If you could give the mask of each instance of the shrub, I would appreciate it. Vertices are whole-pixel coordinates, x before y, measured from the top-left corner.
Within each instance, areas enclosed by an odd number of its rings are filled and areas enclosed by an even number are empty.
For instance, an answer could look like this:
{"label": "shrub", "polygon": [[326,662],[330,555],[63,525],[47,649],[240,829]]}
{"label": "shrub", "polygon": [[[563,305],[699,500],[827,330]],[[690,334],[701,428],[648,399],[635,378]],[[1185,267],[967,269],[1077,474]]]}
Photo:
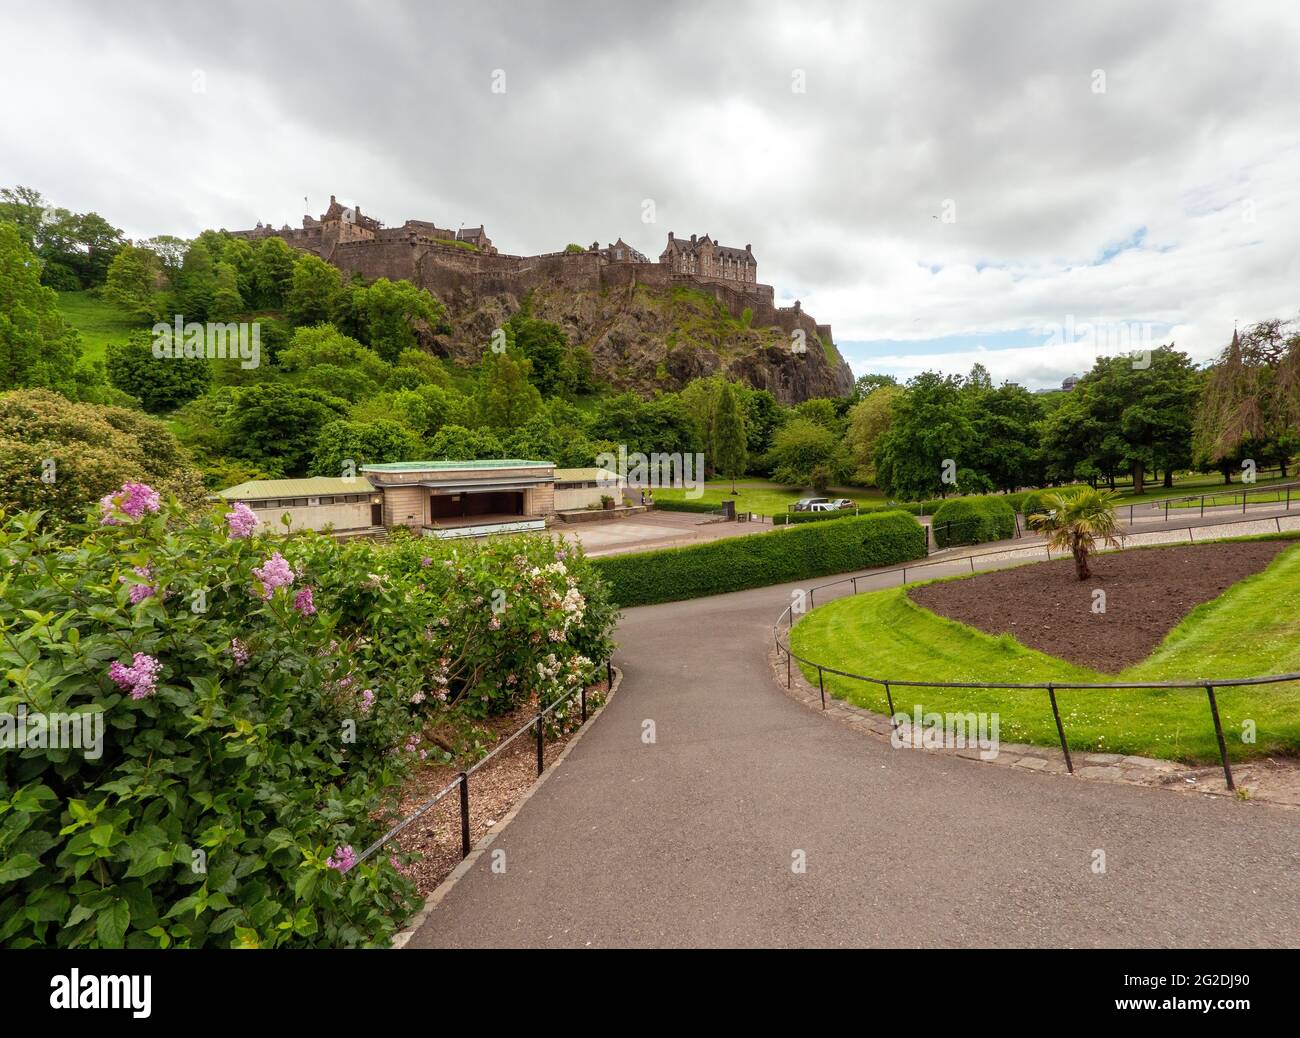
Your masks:
{"label": "shrub", "polygon": [[956,544],[972,544],[1003,539],[1013,536],[1016,528],[1015,512],[1002,496],[956,498],[946,502],[935,511],[932,522],[935,544],[941,548]]}
{"label": "shrub", "polygon": [[[852,510],[846,510],[811,512],[793,512],[775,515],[772,519],[775,526],[801,524],[805,523],[854,517],[858,513]],[[875,512],[886,511],[890,509],[862,509],[863,512]]]}
{"label": "shrub", "polygon": [[923,556],[927,550],[924,529],[910,516],[898,511],[846,518],[838,522],[815,523],[787,530],[725,539],[705,544],[596,559],[593,565],[608,584],[613,601],[624,607],[700,597],[865,568],[895,564]]}
{"label": "shrub", "polygon": [[0,712],[103,713],[101,753],[29,746],[0,755],[0,945],[98,947],[383,945],[417,902],[401,861],[387,851],[349,870],[348,860],[382,832],[399,783],[414,762],[438,751],[425,736],[441,717],[502,712],[534,694],[544,703],[585,679],[608,651],[614,612],[582,554],[539,537],[453,545],[399,537],[390,545],[343,543],[315,534],[276,541],[212,514],[194,523],[144,485],[130,484],[103,507],[108,521],[62,540],[39,532],[35,513],[0,520],[0,573],[4,573],[6,610],[0,616],[0,671],[7,675]]}
{"label": "shrub", "polygon": [[668,511],[676,511],[696,513],[711,513],[718,512],[721,506],[717,502],[711,503],[700,500],[695,501],[678,499],[655,499],[653,503],[656,509]]}
{"label": "shrub", "polygon": [[1046,509],[1044,501],[1046,496],[1058,492],[1051,490],[1038,490],[1024,494],[1017,510],[1026,517],[1035,514],[1043,513]]}

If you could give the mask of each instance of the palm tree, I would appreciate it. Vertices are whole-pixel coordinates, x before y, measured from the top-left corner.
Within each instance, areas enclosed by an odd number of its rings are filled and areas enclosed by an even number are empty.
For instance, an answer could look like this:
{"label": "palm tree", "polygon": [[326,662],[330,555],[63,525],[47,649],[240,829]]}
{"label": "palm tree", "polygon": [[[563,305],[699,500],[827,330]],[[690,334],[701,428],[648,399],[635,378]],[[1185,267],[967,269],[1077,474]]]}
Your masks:
{"label": "palm tree", "polygon": [[1086,580],[1090,575],[1088,555],[1095,550],[1098,538],[1108,547],[1120,547],[1121,543],[1116,535],[1118,527],[1114,504],[1117,494],[1112,491],[1083,487],[1072,491],[1046,495],[1043,500],[1049,511],[1028,516],[1028,525],[1046,535],[1049,548],[1069,549],[1073,555],[1079,580]]}

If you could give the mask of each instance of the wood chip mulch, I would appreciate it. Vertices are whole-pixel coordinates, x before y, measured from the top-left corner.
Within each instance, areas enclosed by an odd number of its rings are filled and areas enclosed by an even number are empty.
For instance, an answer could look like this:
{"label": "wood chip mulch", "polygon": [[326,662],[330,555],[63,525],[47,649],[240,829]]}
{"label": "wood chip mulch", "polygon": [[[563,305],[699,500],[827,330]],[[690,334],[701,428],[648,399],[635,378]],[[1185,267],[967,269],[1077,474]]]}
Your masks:
{"label": "wood chip mulch", "polygon": [[[535,728],[529,730],[469,779],[471,846],[497,825],[537,780]],[[459,789],[454,789],[424,816],[397,836],[385,852],[399,849],[422,856],[406,867],[407,874],[416,882],[421,897],[427,897],[461,860],[461,826]],[[455,780],[463,765],[451,764],[418,766],[404,787],[392,824],[414,812],[419,806]],[[535,717],[536,703],[523,705],[512,713],[478,722],[493,734],[483,751],[487,753]],[[558,739],[549,730],[543,756],[546,768],[551,766],[580,727],[580,717],[575,710],[573,720]],[[602,682],[588,687],[589,709],[594,713],[593,694],[607,694],[608,684]]]}
{"label": "wood chip mulch", "polygon": [[[1110,675],[1146,659],[1169,633],[1195,606],[1218,597],[1235,583],[1266,568],[1291,542],[1261,541],[1137,549],[1093,556],[1090,579],[1078,581],[1072,558],[1015,567],[911,589],[908,595],[923,608],[995,635],[1008,633],[1028,647]],[[1094,589],[1105,590],[1105,612],[1093,612]]]}

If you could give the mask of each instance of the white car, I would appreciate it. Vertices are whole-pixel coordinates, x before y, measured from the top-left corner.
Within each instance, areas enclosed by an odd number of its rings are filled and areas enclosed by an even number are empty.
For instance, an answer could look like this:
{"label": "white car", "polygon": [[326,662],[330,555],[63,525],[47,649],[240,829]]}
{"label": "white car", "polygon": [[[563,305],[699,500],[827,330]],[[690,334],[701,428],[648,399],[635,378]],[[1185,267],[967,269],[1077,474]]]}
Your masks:
{"label": "white car", "polygon": [[833,502],[827,501],[820,501],[814,503],[809,506],[808,511],[813,512],[830,512],[839,510],[839,506]]}
{"label": "white car", "polygon": [[837,510],[842,510],[856,508],[855,503],[850,499],[839,498],[841,499],[835,499],[830,502],[830,508]]}
{"label": "white car", "polygon": [[825,504],[829,504],[829,500],[825,498],[805,498],[797,501],[794,505],[794,511],[801,512],[819,510],[817,506]]}

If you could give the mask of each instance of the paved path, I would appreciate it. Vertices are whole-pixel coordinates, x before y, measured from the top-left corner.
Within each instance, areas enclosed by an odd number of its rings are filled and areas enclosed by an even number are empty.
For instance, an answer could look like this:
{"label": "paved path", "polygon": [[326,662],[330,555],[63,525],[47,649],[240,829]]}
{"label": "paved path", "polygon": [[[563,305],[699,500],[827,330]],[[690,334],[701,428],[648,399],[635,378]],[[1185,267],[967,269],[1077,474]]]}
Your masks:
{"label": "paved path", "polygon": [[[505,852],[506,873],[494,874],[485,855],[432,913],[409,946],[1151,946],[1300,945],[1300,814],[1283,808],[1036,774],[901,749],[853,731],[789,700],[773,680],[768,660],[772,620],[789,600],[789,585],[628,611],[618,631],[623,687],[579,744],[492,845]],[[646,746],[640,737],[645,719],[654,720],[656,742]],[[1096,849],[1107,855],[1104,876],[1090,870]],[[806,873],[791,871],[796,851],[806,855]]]}

